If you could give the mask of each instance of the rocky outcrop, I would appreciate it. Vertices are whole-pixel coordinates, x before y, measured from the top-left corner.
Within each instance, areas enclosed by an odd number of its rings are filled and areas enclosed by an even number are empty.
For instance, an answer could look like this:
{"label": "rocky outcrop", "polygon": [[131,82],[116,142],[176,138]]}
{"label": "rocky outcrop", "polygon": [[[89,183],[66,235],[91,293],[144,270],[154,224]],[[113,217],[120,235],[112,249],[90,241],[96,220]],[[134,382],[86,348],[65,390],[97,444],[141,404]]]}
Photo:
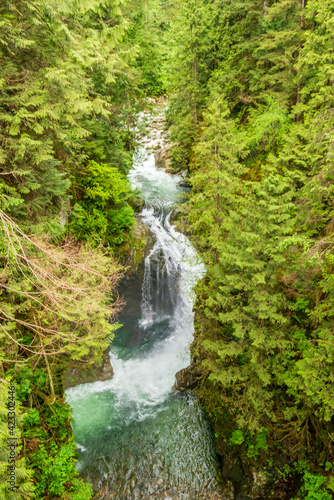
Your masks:
{"label": "rocky outcrop", "polygon": [[145,205],[145,201],[143,198],[132,196],[128,201],[128,202],[132,208],[133,208],[135,213],[140,213],[144,207]]}
{"label": "rocky outcrop", "polygon": [[142,274],[143,270],[143,264],[146,257],[154,245],[156,240],[154,236],[146,225],[142,222],[140,218],[136,217],[133,232],[133,236],[130,249],[129,247],[126,265],[130,266],[126,274],[127,277],[138,274]]}
{"label": "rocky outcrop", "polygon": [[298,475],[292,477],[288,477],[278,472],[283,470],[287,463],[285,457],[278,454],[271,462],[269,466],[265,457],[256,459],[250,458],[247,454],[247,450],[243,445],[239,446],[234,446],[230,444],[230,437],[232,433],[233,422],[227,418],[225,423],[218,425],[213,423],[213,430],[215,437],[215,448],[220,460],[222,477],[224,481],[228,482],[233,485],[234,495],[234,500],[287,500],[291,499],[300,487],[300,479]]}
{"label": "rocky outcrop", "polygon": [[90,383],[98,381],[104,381],[112,379],[114,374],[109,355],[107,351],[103,356],[100,362],[92,365],[88,367],[77,362],[73,361],[70,362],[69,367],[66,371],[64,375],[64,388],[67,389],[81,384]]}
{"label": "rocky outcrop", "polygon": [[176,391],[182,391],[190,389],[194,387],[196,383],[196,378],[195,373],[191,372],[191,368],[189,365],[188,367],[183,369],[176,373],[175,377],[176,381],[175,382],[174,387]]}
{"label": "rocky outcrop", "polygon": [[157,150],[154,155],[155,159],[156,166],[159,168],[164,168],[167,173],[174,173],[171,169],[170,165],[171,161],[170,152],[171,145],[168,143],[160,149]]}

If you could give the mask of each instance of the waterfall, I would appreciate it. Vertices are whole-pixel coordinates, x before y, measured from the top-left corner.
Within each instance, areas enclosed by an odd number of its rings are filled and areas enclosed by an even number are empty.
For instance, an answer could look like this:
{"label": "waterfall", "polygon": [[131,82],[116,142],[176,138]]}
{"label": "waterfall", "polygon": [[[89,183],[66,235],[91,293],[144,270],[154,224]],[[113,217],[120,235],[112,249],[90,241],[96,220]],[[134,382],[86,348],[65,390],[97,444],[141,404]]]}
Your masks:
{"label": "waterfall", "polygon": [[156,213],[153,208],[145,208],[142,213],[143,222],[149,227],[156,239],[156,243],[145,260],[145,267],[143,283],[142,304],[142,315],[140,321],[141,326],[145,327],[152,324],[157,318],[162,317],[166,314],[166,310],[174,309],[178,301],[183,299],[178,292],[178,282],[179,276],[182,270],[182,246],[171,232],[171,227],[169,223],[170,212],[166,218],[161,210]]}

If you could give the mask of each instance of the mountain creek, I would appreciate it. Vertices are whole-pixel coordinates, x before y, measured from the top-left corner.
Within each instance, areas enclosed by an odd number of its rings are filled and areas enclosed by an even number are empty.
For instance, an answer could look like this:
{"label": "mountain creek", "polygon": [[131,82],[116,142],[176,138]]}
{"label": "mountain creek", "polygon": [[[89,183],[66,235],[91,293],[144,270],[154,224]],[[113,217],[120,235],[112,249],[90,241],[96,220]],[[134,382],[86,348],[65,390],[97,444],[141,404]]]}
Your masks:
{"label": "mountain creek", "polygon": [[206,414],[192,392],[175,391],[175,374],[190,365],[189,347],[193,337],[193,287],[205,272],[205,268],[187,237],[176,230],[170,220],[172,210],[187,189],[181,175],[172,175],[156,165],[155,151],[164,145],[161,128],[154,126],[163,120],[164,109],[161,104],[150,118],[152,125],[149,135],[143,138],[136,151],[134,165],[128,177],[133,188],[138,188],[146,202],[140,216],[141,220],[153,236],[151,247],[142,263],[143,272],[123,279],[120,291],[127,303],[119,317],[122,328],[117,331],[109,353],[114,373],[113,379],[80,385],[67,389],[67,398],[74,410],[74,433],[80,456],[77,466],[81,476],[92,483],[98,499],[210,499],[229,498],[222,495],[218,459],[214,447],[212,430]]}

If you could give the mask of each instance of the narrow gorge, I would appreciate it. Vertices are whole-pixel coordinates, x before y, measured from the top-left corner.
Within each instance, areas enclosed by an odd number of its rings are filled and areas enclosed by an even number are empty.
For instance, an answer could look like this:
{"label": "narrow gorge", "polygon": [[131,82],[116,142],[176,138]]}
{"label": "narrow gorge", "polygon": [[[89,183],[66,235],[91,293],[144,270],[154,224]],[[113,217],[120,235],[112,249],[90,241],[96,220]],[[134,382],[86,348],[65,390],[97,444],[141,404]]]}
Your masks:
{"label": "narrow gorge", "polygon": [[114,371],[112,380],[76,386],[67,391],[67,398],[74,410],[74,434],[80,453],[78,467],[81,475],[94,485],[100,499],[175,498],[188,500],[219,498],[219,466],[214,449],[212,432],[206,416],[193,394],[177,392],[173,389],[176,373],[190,364],[189,348],[193,334],[193,287],[206,270],[186,236],[178,232],[170,221],[171,211],[184,192],[181,175],[172,175],[156,167],[154,155],[157,145],[163,141],[159,131],[153,128],[150,135],[143,138],[135,153],[134,167],[128,175],[132,186],[139,189],[146,202],[140,216],[142,222],[150,229],[155,241],[145,260],[142,284],[139,279],[123,280],[122,290],[126,304],[118,319],[124,325],[116,334],[111,346],[110,358]]}

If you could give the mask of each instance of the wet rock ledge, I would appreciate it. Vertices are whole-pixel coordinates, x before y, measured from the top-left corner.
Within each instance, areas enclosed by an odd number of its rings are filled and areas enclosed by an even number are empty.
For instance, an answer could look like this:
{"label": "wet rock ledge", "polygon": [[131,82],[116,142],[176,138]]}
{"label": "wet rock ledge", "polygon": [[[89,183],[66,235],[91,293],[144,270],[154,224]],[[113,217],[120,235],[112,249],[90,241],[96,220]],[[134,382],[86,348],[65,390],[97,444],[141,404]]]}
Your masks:
{"label": "wet rock ledge", "polygon": [[138,278],[142,278],[142,276],[144,269],[144,261],[147,256],[154,245],[156,241],[155,237],[151,232],[149,228],[143,223],[140,217],[136,216],[135,219],[135,225],[134,225],[132,241],[128,251],[126,264],[128,267],[126,274],[127,277],[137,275]]}
{"label": "wet rock ledge", "polygon": [[64,386],[65,390],[69,388],[74,387],[81,384],[90,383],[98,381],[104,381],[112,379],[114,374],[112,366],[110,362],[109,348],[104,354],[100,362],[95,363],[89,367],[84,366],[77,362],[71,360],[69,367],[66,371],[64,375]]}

